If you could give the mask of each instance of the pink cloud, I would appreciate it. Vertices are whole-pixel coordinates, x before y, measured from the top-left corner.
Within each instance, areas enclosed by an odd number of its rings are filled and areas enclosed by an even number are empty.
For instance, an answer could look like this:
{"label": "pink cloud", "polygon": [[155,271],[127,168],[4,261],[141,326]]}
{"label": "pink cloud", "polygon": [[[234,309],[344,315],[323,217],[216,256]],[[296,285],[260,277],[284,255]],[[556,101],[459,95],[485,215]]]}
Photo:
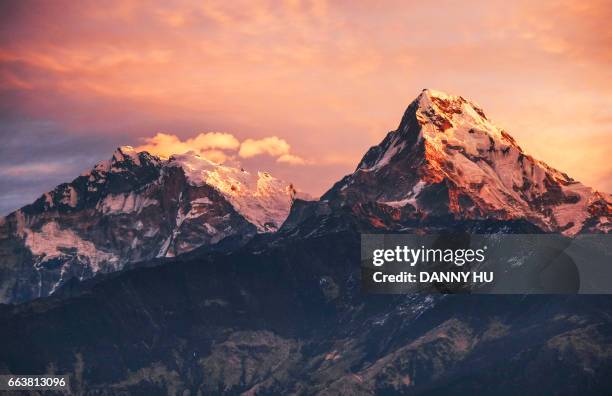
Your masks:
{"label": "pink cloud", "polygon": [[146,151],[164,158],[168,158],[174,154],[180,154],[188,152],[194,152],[215,162],[222,163],[235,158],[236,153],[241,158],[251,158],[264,155],[276,158],[276,162],[294,165],[303,165],[308,162],[296,155],[290,153],[291,147],[288,142],[275,136],[258,139],[247,139],[241,142],[232,134],[221,132],[207,132],[182,140],[176,135],[164,133],[158,133],[151,137],[142,138],[145,143],[135,148],[139,151]]}

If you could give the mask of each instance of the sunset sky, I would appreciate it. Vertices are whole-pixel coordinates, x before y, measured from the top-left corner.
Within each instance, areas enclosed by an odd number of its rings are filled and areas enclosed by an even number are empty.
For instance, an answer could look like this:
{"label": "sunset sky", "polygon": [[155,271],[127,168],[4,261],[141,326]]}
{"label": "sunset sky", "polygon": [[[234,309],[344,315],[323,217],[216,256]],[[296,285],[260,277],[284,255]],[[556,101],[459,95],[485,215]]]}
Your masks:
{"label": "sunset sky", "polygon": [[98,161],[110,157],[115,147],[122,145],[178,149],[192,146],[213,156],[230,156],[249,170],[266,170],[315,195],[319,195],[345,174],[352,171],[365,151],[397,126],[405,107],[426,87],[464,96],[477,102],[496,123],[510,132],[527,152],[594,188],[612,193],[612,27],[612,1],[432,1],[335,2],[298,0],[281,2],[249,1],[146,1],[3,1],[0,5],[0,215],[28,203],[58,183],[70,180]]}

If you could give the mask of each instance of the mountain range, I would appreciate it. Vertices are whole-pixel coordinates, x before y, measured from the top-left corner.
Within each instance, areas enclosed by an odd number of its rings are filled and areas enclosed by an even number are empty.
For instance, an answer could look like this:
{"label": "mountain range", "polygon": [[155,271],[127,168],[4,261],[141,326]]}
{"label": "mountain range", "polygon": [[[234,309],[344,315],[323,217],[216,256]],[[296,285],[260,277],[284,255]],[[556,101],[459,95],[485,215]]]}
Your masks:
{"label": "mountain range", "polygon": [[117,149],[110,160],[101,162],[69,183],[61,184],[35,201],[0,220],[0,302],[21,302],[51,294],[71,278],[86,279],[98,274],[121,270],[128,264],[160,257],[171,257],[232,237],[236,243],[257,233],[276,231],[286,218],[297,192],[292,185],[275,178],[266,172],[250,173],[242,169],[216,164],[193,153],[180,154],[165,159],[125,146]]}
{"label": "mountain range", "polygon": [[569,296],[365,295],[359,289],[360,234],[383,232],[430,233],[460,231],[472,233],[560,233],[570,238],[581,233],[610,233],[612,202],[610,195],[596,191],[526,154],[509,134],[492,123],[477,104],[460,97],[425,89],[408,107],[398,127],[365,154],[354,172],[341,179],[318,200],[300,200],[292,186],[264,173],[253,174],[186,154],[163,159],[121,147],[111,159],[2,220],[0,242],[3,301],[24,303],[0,306],[0,336],[5,345],[0,351],[0,373],[71,373],[73,391],[88,394],[405,394],[433,395],[453,393],[542,394],[603,394],[610,389],[612,369],[612,298],[605,296]]}

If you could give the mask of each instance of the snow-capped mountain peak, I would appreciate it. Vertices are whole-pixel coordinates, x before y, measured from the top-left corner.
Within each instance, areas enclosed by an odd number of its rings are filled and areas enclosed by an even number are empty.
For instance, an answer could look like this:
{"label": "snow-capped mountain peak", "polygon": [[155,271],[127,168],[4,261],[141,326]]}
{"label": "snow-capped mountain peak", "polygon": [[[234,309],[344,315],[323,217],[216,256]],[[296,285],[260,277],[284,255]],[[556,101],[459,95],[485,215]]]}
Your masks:
{"label": "snow-capped mountain peak", "polygon": [[[418,102],[417,119],[424,125],[431,124],[437,128],[429,128],[425,129],[424,137],[432,139],[439,136],[439,132],[451,129],[454,133],[467,132],[471,129],[479,129],[498,139],[505,139],[503,131],[490,121],[486,116],[483,110],[475,103],[460,96],[451,95],[438,91],[426,89],[418,96],[416,101]],[[464,133],[456,138],[464,142],[470,140],[470,136]]]}
{"label": "snow-capped mountain peak", "polygon": [[411,208],[422,216],[441,215],[448,212],[458,218],[526,219],[547,231],[558,231],[570,235],[580,232],[597,231],[607,232],[611,229],[610,195],[597,192],[525,153],[511,135],[493,123],[478,105],[462,97],[426,89],[408,107],[397,130],[390,132],[382,142],[368,151],[353,174],[347,176],[326,194],[324,198],[338,197],[344,203],[369,201],[395,208]]}
{"label": "snow-capped mountain peak", "polygon": [[140,165],[138,153],[132,146],[119,146],[113,154],[112,158],[113,162],[123,162],[127,160],[131,161],[136,165]]}
{"label": "snow-capped mountain peak", "polygon": [[[22,263],[14,266],[1,262],[0,277],[10,283],[0,283],[0,302],[21,301],[50,294],[72,277],[83,279],[93,276],[97,273],[121,270],[125,265],[157,257],[171,257],[207,245],[213,245],[228,237],[239,243],[258,233],[276,231],[287,217],[296,192],[292,184],[282,181],[265,172],[252,173],[240,168],[218,164],[192,153],[176,155],[163,159],[145,152],[139,152],[128,145],[116,149],[109,159],[98,163],[71,182],[62,184],[44,194],[32,204],[19,209],[0,221],[0,257],[21,257]],[[37,280],[30,283],[17,280],[30,278]]]}
{"label": "snow-capped mountain peak", "polygon": [[185,153],[185,154],[171,156],[167,165],[180,167],[184,172],[189,182],[195,185],[207,184],[213,187],[229,200],[237,211],[243,215],[246,219],[257,227],[260,232],[275,230],[281,226],[288,214],[296,192],[292,184],[280,180],[265,172],[250,173],[242,168],[237,168],[215,163],[194,153]]}

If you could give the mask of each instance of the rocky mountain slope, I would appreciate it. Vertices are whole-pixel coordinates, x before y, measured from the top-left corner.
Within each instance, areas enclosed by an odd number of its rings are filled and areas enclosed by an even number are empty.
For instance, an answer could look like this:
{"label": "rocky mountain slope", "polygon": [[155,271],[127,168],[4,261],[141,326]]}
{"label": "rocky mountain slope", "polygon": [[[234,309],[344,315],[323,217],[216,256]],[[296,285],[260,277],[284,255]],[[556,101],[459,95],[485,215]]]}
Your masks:
{"label": "rocky mountain slope", "polygon": [[[276,233],[260,233],[229,253],[200,248],[153,265],[101,276],[85,282],[69,282],[51,297],[15,306],[0,305],[0,339],[5,340],[0,351],[0,373],[70,373],[74,392],[86,394],[337,395],[556,394],[606,394],[612,384],[612,298],[608,296],[370,295],[360,292],[360,233],[381,231],[498,233],[583,232],[605,232],[610,216],[608,196],[584,189],[585,201],[546,200],[546,191],[533,187],[519,193],[509,186],[514,170],[522,175],[517,146],[506,149],[518,162],[504,160],[504,152],[495,152],[504,139],[494,136],[495,150],[483,152],[482,169],[463,179],[472,161],[458,149],[447,148],[442,138],[454,146],[471,147],[471,143],[451,140],[449,129],[436,130],[442,148],[428,148],[429,118],[418,124],[419,114],[431,112],[423,104],[440,93],[424,92],[408,109],[399,129],[367,153],[355,172],[339,182],[317,202],[295,201],[284,225]],[[536,161],[532,160],[534,173],[554,176],[563,197],[578,188],[576,183]],[[559,219],[559,206],[572,205],[571,227]],[[479,188],[465,184],[479,176],[487,183]],[[553,183],[527,173],[531,182]],[[443,115],[458,125],[457,112]],[[453,97],[462,106],[469,102]],[[595,205],[601,197],[607,203]],[[445,161],[454,160],[453,168]]]}
{"label": "rocky mountain slope", "polygon": [[395,217],[402,216],[420,219],[450,215],[456,219],[525,220],[548,232],[558,232],[568,235],[574,235],[580,232],[610,232],[612,228],[612,200],[611,195],[595,191],[525,153],[510,134],[495,125],[478,105],[461,97],[425,89],[408,107],[397,130],[390,132],[380,144],[371,148],[362,159],[355,172],[339,181],[322,199],[336,205],[345,205],[357,210],[364,210],[363,205],[375,206],[378,211],[395,213]]}
{"label": "rocky mountain slope", "polygon": [[90,286],[18,306],[0,306],[0,338],[7,341],[0,350],[0,372],[22,373],[69,372],[74,392],[84,394],[327,395],[440,395],[454,393],[511,395],[515,394],[540,395],[606,394],[612,372],[612,300],[609,296],[365,295],[359,289],[359,234],[349,231],[332,232],[300,238],[259,235],[233,254],[186,254],[160,266],[121,272]]}
{"label": "rocky mountain slope", "polygon": [[18,302],[50,294],[72,277],[86,279],[96,274],[121,270],[126,264],[159,257],[172,257],[201,246],[215,244],[227,237],[245,239],[259,232],[275,231],[281,225],[287,216],[296,192],[292,185],[277,179],[265,172],[251,173],[244,170],[216,164],[194,154],[175,155],[166,161],[144,152],[137,152],[128,146],[117,149],[110,160],[101,162],[69,183],[63,184],[46,193],[33,203],[0,220],[0,302]]}

